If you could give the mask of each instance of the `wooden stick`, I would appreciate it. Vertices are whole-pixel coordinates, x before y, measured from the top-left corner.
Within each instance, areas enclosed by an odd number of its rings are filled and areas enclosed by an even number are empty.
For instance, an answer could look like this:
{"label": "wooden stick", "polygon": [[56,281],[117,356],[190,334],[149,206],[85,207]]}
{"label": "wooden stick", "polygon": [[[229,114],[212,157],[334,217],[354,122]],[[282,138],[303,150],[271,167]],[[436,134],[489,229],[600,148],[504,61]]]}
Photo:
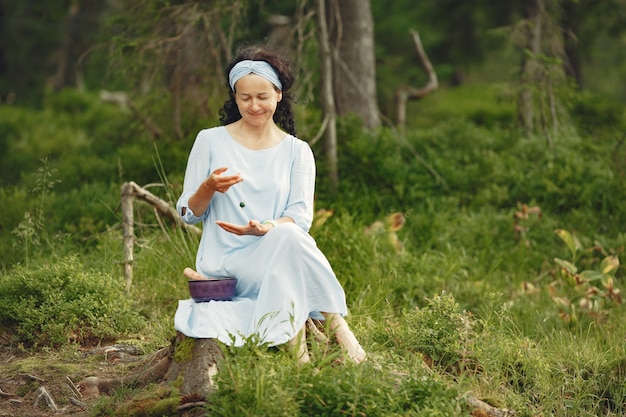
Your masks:
{"label": "wooden stick", "polygon": [[59,410],[52,397],[44,386],[41,386],[37,391],[38,395],[35,401],[34,406],[36,408],[37,408],[39,403],[42,399],[47,403],[48,407],[54,411],[58,411]]}
{"label": "wooden stick", "polygon": [[[124,275],[126,282],[126,290],[129,291],[132,284],[134,256],[134,221],[133,204],[135,197],[153,206],[157,215],[163,215],[172,221],[172,223],[186,231],[198,236],[202,233],[201,229],[195,226],[184,223],[174,208],[165,201],[131,181],[123,184],[121,188],[121,203],[123,230],[124,254]],[[160,225],[162,225],[159,218]]]}

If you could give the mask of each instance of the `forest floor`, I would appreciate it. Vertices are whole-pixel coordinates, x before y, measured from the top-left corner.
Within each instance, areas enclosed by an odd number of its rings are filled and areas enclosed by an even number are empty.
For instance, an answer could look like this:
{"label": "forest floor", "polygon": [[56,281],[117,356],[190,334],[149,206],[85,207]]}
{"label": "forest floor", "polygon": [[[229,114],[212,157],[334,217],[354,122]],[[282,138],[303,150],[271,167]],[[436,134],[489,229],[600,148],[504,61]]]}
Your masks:
{"label": "forest floor", "polygon": [[80,381],[88,377],[97,377],[103,379],[120,378],[127,374],[144,357],[133,346],[113,345],[104,347],[96,345],[75,348],[70,351],[57,351],[50,349],[34,352],[6,343],[6,338],[0,338],[0,417],[36,417],[58,415],[69,415],[77,417],[88,417],[90,400],[84,398],[77,386]]}

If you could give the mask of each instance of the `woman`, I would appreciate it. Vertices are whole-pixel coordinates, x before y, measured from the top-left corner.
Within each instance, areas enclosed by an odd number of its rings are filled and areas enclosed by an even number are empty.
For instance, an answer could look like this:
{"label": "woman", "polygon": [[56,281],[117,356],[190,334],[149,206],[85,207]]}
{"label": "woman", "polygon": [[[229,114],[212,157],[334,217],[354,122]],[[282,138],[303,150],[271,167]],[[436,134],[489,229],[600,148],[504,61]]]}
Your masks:
{"label": "woman", "polygon": [[305,340],[305,323],[308,317],[327,320],[330,328],[350,359],[359,364],[367,356],[343,318],[347,313],[345,294],[330,265],[308,232],[312,222],[315,175],[315,160],[307,143],[296,138],[290,91],[295,77],[287,61],[270,49],[262,47],[250,47],[240,51],[227,69],[230,96],[220,113],[222,126],[200,131],[191,150],[185,175],[183,192],[177,203],[177,211],[185,222],[191,224],[203,221],[203,232],[196,259],[196,271],[186,267],[184,275],[192,280],[207,277],[234,277],[238,279],[235,298],[231,301],[214,301],[196,304],[191,300],[180,300],[174,326],[185,335],[198,338],[216,338],[229,345],[240,346],[246,338],[254,335],[262,342],[272,346],[290,342],[300,362],[307,362],[309,358]]}

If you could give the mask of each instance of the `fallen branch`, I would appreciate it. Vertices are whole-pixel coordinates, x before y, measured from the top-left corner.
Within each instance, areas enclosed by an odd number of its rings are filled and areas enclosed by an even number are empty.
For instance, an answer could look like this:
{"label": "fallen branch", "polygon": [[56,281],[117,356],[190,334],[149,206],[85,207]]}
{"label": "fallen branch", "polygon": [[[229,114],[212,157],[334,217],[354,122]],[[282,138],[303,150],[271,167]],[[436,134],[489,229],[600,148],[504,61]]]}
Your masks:
{"label": "fallen branch", "polygon": [[489,404],[474,397],[468,395],[467,401],[470,406],[474,407],[474,410],[470,413],[475,417],[511,417],[516,415],[516,411],[505,409],[499,409],[494,407]]}
{"label": "fallen branch", "polygon": [[82,395],[79,390],[74,383],[69,377],[70,376],[66,376],[66,378],[69,384],[68,385],[73,394],[78,398],[82,398]]}
{"label": "fallen branch", "polygon": [[49,408],[54,411],[58,411],[59,409],[55,403],[54,399],[52,397],[44,386],[41,386],[37,391],[36,393],[38,394],[33,407],[37,408],[39,404],[39,402],[43,399]]}

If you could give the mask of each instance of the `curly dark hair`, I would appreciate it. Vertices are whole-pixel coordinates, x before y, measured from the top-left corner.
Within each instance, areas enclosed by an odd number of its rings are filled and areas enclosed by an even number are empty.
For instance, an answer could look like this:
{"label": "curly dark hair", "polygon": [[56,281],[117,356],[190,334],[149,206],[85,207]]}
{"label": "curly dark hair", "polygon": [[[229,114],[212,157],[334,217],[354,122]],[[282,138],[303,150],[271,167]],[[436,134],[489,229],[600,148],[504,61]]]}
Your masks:
{"label": "curly dark hair", "polygon": [[222,108],[219,112],[220,116],[220,124],[226,125],[234,122],[242,118],[235,101],[235,95],[228,84],[228,76],[232,68],[239,62],[245,60],[264,61],[271,65],[277,73],[282,86],[282,100],[278,102],[276,110],[273,116],[274,122],[285,130],[291,135],[296,136],[295,122],[292,107],[293,96],[289,91],[294,82],[294,74],[290,62],[284,57],[279,54],[273,47],[266,45],[245,46],[238,50],[235,57],[226,69],[226,83],[230,91],[229,98],[224,104]]}

